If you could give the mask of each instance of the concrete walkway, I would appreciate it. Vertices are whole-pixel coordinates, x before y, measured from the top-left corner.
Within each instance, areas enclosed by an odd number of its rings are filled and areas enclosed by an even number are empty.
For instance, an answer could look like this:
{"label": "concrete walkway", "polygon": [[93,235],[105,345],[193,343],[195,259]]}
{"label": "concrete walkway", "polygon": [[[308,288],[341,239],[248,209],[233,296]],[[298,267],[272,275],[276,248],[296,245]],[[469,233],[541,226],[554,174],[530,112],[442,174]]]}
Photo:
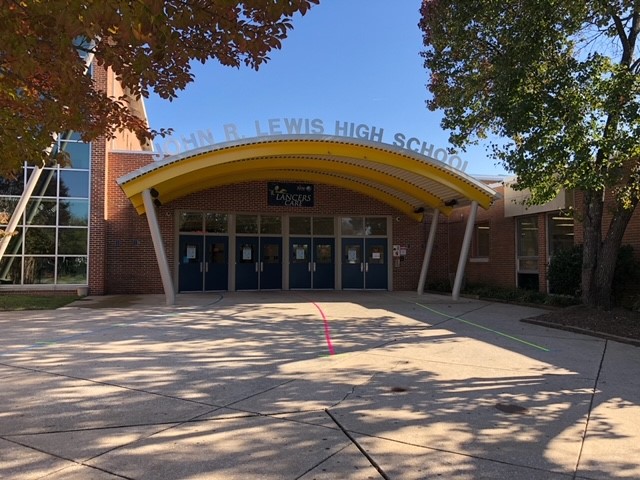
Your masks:
{"label": "concrete walkway", "polygon": [[165,307],[163,296],[87,298],[59,311],[0,312],[0,478],[61,480],[166,479],[381,479],[481,478],[520,479],[640,479],[640,348],[523,323],[517,320],[545,313],[539,309],[465,299],[453,304],[449,297],[401,292],[257,292],[241,293],[178,295],[178,307]]}

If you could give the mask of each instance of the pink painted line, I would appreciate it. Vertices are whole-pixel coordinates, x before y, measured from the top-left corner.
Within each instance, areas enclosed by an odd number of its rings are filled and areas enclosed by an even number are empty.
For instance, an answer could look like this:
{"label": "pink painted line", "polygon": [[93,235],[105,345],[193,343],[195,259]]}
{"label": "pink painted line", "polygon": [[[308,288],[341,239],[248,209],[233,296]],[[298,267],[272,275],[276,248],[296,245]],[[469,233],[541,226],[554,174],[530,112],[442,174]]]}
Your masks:
{"label": "pink painted line", "polygon": [[330,329],[327,317],[321,307],[315,302],[311,301],[311,302],[317,309],[322,317],[324,324],[325,337],[328,348],[330,355],[335,355],[335,350],[332,344],[331,340]]}

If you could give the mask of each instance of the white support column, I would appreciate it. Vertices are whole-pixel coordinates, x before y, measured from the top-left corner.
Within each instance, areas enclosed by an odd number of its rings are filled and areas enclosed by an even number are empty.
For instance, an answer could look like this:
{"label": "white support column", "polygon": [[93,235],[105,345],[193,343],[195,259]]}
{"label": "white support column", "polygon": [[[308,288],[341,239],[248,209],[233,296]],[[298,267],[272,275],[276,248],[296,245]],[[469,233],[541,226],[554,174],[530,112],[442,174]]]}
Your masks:
{"label": "white support column", "polygon": [[146,215],[159,268],[165,294],[166,298],[166,305],[175,305],[175,293],[167,258],[164,248],[155,209],[151,195],[150,190],[147,189],[142,192]]}
{"label": "white support column", "polygon": [[434,208],[427,244],[425,250],[419,281],[417,293],[421,296],[424,292],[424,291],[428,269],[434,245],[439,216],[439,209]]}
{"label": "white support column", "polygon": [[21,216],[23,215],[27,205],[32,195],[36,185],[44,169],[41,165],[40,167],[35,167],[28,181],[9,222],[5,230],[6,235],[0,240],[0,260],[1,260],[9,244],[12,235],[15,231]]}
{"label": "white support column", "polygon": [[469,216],[466,227],[460,254],[458,266],[452,292],[452,297],[455,301],[459,300],[460,293],[466,265],[468,258],[470,246],[474,228],[478,205],[477,201],[472,201]]}

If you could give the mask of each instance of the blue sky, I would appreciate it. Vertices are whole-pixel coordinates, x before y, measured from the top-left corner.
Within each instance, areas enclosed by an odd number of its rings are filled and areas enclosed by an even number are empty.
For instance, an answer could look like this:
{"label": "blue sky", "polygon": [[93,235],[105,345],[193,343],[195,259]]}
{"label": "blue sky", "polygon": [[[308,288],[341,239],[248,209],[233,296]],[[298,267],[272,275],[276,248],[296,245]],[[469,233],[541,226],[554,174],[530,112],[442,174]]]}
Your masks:
{"label": "blue sky", "polygon": [[[434,145],[435,149],[449,147],[448,133],[439,126],[441,114],[427,110],[425,102],[429,94],[426,88],[428,76],[419,53],[422,48],[422,36],[418,27],[420,0],[321,0],[320,5],[314,7],[303,17],[294,18],[294,29],[283,43],[283,49],[271,52],[271,60],[257,72],[247,68],[234,69],[211,62],[204,66],[197,64],[194,70],[197,79],[171,103],[153,96],[145,103],[152,128],[171,127],[175,132],[170,139],[158,139],[155,146],[170,153],[195,147],[191,134],[199,143],[212,137],[216,143],[235,135],[249,137],[261,133],[285,132],[288,119],[317,119],[316,126],[321,125],[325,134],[335,134],[336,122],[343,128],[344,122],[366,126],[371,135],[379,135],[384,143],[402,142],[413,148]],[[486,146],[476,146],[458,154],[462,162],[467,162],[466,173],[485,175],[505,174],[504,168],[488,158]],[[410,146],[405,143],[411,138],[417,139]]]}

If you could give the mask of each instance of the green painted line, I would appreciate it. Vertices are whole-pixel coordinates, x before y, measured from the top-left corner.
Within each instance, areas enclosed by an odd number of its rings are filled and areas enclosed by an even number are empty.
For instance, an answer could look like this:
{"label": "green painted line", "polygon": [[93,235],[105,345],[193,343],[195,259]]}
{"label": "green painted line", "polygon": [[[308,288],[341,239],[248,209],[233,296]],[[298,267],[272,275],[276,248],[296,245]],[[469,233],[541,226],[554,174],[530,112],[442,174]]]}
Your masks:
{"label": "green painted line", "polygon": [[464,319],[441,312],[416,302],[415,304],[436,314],[452,319],[457,320],[464,323],[481,329],[513,340],[538,349],[547,352],[551,351],[549,349],[531,342],[522,339],[487,327]]}

